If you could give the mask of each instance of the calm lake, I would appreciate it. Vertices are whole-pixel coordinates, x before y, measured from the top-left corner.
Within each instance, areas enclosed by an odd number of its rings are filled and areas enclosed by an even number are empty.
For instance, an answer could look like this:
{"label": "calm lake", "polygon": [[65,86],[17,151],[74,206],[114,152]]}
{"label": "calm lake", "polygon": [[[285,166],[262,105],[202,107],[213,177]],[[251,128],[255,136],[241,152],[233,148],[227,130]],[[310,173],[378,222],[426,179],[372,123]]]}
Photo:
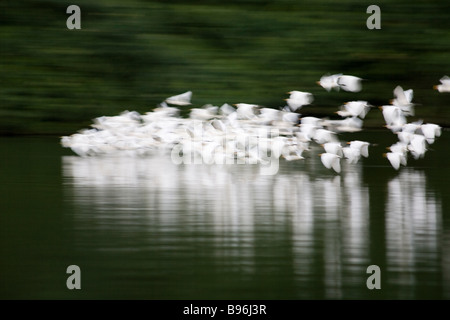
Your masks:
{"label": "calm lake", "polygon": [[[407,167],[395,171],[381,154],[397,139],[389,130],[349,133],[349,137],[376,143],[369,148],[370,157],[354,165],[343,164],[340,175],[324,168],[318,156],[320,148],[305,152],[306,160],[287,162],[282,159],[277,175],[261,175],[258,165],[175,165],[168,156],[146,157],[82,158],[61,147],[58,137],[0,137],[0,299],[450,299],[450,202],[449,183],[450,133],[446,130],[421,160],[410,159]],[[66,268],[75,264],[81,268],[81,290],[68,290]],[[370,264],[380,266],[381,289],[369,290],[366,284]]]}

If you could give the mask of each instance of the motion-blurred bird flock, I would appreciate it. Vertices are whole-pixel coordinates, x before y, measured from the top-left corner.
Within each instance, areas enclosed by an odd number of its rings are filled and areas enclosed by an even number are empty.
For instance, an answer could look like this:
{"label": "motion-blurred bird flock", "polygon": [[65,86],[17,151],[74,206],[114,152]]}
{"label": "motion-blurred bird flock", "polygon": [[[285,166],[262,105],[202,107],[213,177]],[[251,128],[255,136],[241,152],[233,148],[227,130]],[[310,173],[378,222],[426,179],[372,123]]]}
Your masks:
{"label": "motion-blurred bird flock", "polygon": [[[68,148],[81,157],[124,155],[131,156],[147,156],[159,152],[168,152],[174,155],[184,163],[229,164],[246,164],[268,163],[276,159],[283,158],[287,161],[303,160],[312,149],[312,142],[324,149],[319,155],[325,167],[338,173],[341,172],[341,160],[355,165],[362,157],[368,157],[371,143],[359,140],[343,141],[339,140],[339,133],[362,131],[364,118],[373,107],[366,101],[357,100],[344,103],[336,113],[343,119],[336,120],[300,115],[299,110],[306,106],[311,105],[314,100],[312,93],[300,91],[290,91],[284,106],[277,109],[246,103],[239,103],[232,105],[226,103],[221,106],[205,105],[200,108],[192,108],[188,118],[181,117],[179,106],[191,105],[192,91],[167,98],[152,111],[142,114],[135,111],[125,111],[116,116],[102,116],[95,119],[90,129],[84,129],[72,135],[61,137],[62,146]],[[413,90],[397,86],[393,91],[394,98],[390,103],[379,107],[386,123],[385,127],[398,136],[398,142],[390,146],[384,155],[394,169],[399,170],[401,166],[406,166],[409,158],[418,159],[424,157],[429,145],[433,144],[441,134],[441,127],[436,124],[419,121],[408,123],[407,117],[414,115]],[[358,92],[362,90],[362,78],[341,74],[323,75],[317,83],[327,91],[340,90],[351,92]],[[444,76],[434,88],[439,92],[450,92],[450,77]]]}

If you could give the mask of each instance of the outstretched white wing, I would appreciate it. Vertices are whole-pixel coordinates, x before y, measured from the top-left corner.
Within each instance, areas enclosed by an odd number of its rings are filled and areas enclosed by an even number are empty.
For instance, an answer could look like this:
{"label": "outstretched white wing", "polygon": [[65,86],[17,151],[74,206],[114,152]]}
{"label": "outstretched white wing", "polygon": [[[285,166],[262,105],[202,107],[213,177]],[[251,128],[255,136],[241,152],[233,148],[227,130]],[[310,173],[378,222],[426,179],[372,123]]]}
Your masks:
{"label": "outstretched white wing", "polygon": [[190,91],[181,94],[173,96],[170,97],[165,100],[166,103],[177,105],[190,105],[191,103],[192,92]]}

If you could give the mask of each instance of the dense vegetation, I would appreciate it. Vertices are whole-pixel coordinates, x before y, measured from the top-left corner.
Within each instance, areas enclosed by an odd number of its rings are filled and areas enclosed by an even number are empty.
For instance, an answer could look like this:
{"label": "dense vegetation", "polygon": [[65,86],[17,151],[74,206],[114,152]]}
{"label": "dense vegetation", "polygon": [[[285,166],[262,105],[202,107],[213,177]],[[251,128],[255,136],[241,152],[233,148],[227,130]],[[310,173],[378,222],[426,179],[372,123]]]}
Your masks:
{"label": "dense vegetation", "polygon": [[[126,109],[143,113],[152,109],[167,96],[192,90],[195,108],[207,103],[216,104],[246,102],[278,108],[283,105],[287,90],[309,91],[315,95],[314,105],[302,108],[302,114],[332,115],[343,102],[358,99],[367,100],[374,105],[388,104],[396,85],[414,89],[417,114],[415,118],[450,126],[450,94],[437,93],[432,88],[444,74],[450,75],[450,2],[421,0],[415,1],[398,0],[373,2],[352,0],[333,1],[329,0],[225,1],[130,1],[108,0],[96,1],[78,0],[72,3],[54,0],[38,1],[1,1],[0,10],[1,58],[0,63],[0,134],[36,133],[45,134],[69,134],[90,124],[92,118],[102,115],[114,115]],[[315,84],[322,74],[343,72],[366,79],[361,93],[327,92]],[[67,30],[66,25],[66,7],[76,3],[81,9],[81,30]],[[367,8],[371,3],[381,7],[381,30],[366,29]],[[366,126],[378,126],[383,124],[381,113],[377,110],[368,114]]]}

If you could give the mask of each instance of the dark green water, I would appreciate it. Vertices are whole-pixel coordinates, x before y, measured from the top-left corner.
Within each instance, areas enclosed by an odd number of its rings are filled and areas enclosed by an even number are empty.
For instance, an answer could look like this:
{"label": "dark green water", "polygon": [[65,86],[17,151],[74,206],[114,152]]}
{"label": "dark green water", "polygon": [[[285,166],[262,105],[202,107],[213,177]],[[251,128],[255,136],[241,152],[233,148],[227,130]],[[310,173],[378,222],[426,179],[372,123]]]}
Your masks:
{"label": "dark green water", "polygon": [[[424,159],[411,162],[397,173],[381,155],[395,139],[389,131],[359,133],[359,138],[379,144],[370,148],[371,156],[354,166],[344,166],[340,176],[322,167],[314,149],[304,162],[281,162],[279,172],[272,176],[260,175],[257,165],[213,166],[176,166],[168,157],[96,159],[77,157],[60,147],[58,137],[0,138],[0,299],[450,299],[450,257],[449,134],[447,130],[431,147]],[[66,269],[70,264],[81,267],[81,290],[68,290]],[[369,290],[366,285],[368,265],[379,265],[381,272],[381,290]]]}

